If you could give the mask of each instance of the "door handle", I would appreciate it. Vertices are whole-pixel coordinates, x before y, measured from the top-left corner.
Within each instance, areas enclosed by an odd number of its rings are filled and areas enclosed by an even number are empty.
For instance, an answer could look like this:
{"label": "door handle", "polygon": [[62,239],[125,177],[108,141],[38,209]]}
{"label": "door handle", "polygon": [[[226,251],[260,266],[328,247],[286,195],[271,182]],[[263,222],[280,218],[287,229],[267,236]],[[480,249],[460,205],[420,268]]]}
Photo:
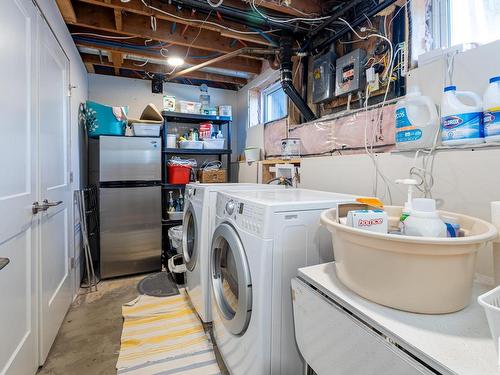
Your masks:
{"label": "door handle", "polygon": [[1,270],[5,267],[10,263],[10,259],[8,258],[1,258],[0,256],[0,270]]}
{"label": "door handle", "polygon": [[48,210],[48,208],[57,206],[63,203],[63,201],[49,202],[46,198],[42,203]]}
{"label": "door handle", "polygon": [[37,202],[34,202],[32,206],[32,210],[33,214],[36,214],[43,211],[47,211],[50,207],[54,207],[59,205],[63,203],[63,201],[51,202],[50,202],[46,199],[44,200],[43,200],[41,204]]}

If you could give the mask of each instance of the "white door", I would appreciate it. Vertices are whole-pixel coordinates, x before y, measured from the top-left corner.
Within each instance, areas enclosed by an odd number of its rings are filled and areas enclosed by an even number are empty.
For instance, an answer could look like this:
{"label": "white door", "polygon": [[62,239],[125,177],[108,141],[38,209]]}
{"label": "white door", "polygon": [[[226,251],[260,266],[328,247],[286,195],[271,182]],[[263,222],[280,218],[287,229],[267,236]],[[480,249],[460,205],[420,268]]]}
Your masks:
{"label": "white door", "polygon": [[39,122],[39,163],[40,203],[53,205],[40,214],[40,356],[40,364],[44,363],[53,342],[70,304],[72,299],[70,272],[70,248],[69,244],[71,200],[70,196],[69,125],[68,113],[69,109],[69,61],[49,28],[44,21],[40,20],[39,44],[40,48],[38,63],[40,68],[38,100]]}
{"label": "white door", "polygon": [[22,375],[35,373],[38,365],[37,334],[37,285],[36,244],[37,216],[32,213],[32,204],[36,199],[37,143],[36,120],[36,73],[35,73],[37,14],[31,1],[21,0],[1,0],[0,5],[0,146],[1,153],[0,162],[0,365],[0,375]]}

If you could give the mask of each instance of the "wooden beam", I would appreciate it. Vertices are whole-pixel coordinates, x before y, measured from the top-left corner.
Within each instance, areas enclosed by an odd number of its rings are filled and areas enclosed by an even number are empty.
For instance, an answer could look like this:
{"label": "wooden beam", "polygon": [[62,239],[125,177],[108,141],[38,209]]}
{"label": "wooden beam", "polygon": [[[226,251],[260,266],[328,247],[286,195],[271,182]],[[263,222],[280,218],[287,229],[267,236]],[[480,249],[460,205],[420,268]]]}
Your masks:
{"label": "wooden beam", "polygon": [[[240,85],[245,85],[248,81],[242,78],[226,76],[224,75],[198,71],[185,75],[184,77],[203,80],[228,83]],[[148,63],[144,66],[139,62],[125,59],[121,65],[121,68],[137,71],[147,71],[151,73],[168,74],[171,70],[171,68],[165,65]],[[90,64],[103,66],[114,67],[114,63],[104,56],[102,60],[97,55],[87,54],[82,54],[82,58],[85,64]]]}
{"label": "wooden beam", "polygon": [[[290,16],[301,17],[309,16],[312,17],[321,14],[322,7],[321,9],[320,1],[316,0],[289,0],[290,5],[286,5],[286,2],[281,0],[257,0],[256,3],[257,7],[272,10],[276,12],[283,13]],[[253,0],[241,0],[248,4]]]}
{"label": "wooden beam", "polygon": [[75,11],[72,4],[71,0],[56,0],[57,5],[66,23],[76,23],[77,19]]}
{"label": "wooden beam", "polygon": [[[260,74],[262,65],[260,61],[255,60],[242,57],[237,57],[226,61],[214,64],[211,66],[218,68],[244,72],[254,74]],[[79,47],[85,47],[110,52],[118,52],[144,58],[153,58],[158,59],[165,58],[153,50],[135,50],[131,48],[110,46],[105,46],[93,43],[81,41],[76,41],[75,44]],[[187,48],[179,46],[173,46],[168,48],[168,54],[179,56],[186,56]],[[206,60],[204,59],[197,59],[186,57],[185,62],[191,65],[195,65]],[[200,50],[190,49],[189,54],[198,55],[203,55],[207,52]]]}
{"label": "wooden beam", "polygon": [[85,64],[86,69],[88,73],[95,73],[94,66],[93,64],[89,62],[85,62],[84,64]]}
{"label": "wooden beam", "polygon": [[[239,33],[216,25],[198,22],[188,21],[193,19],[199,21],[206,21],[206,15],[195,13],[193,15],[189,9],[178,9],[176,6],[165,3],[159,2],[154,3],[154,7],[166,13],[155,11],[143,5],[141,1],[131,1],[127,3],[123,3],[119,0],[79,0],[82,2],[89,4],[112,8],[116,11],[123,11],[134,14],[145,16],[149,16],[153,15],[158,19],[190,26],[197,28],[201,26],[204,29],[214,31],[219,33],[223,36],[263,45],[271,45],[273,44],[260,35],[246,34]],[[237,22],[225,20],[221,23],[215,16],[211,16],[208,20],[217,24],[221,24],[235,30],[244,32],[253,31]]]}
{"label": "wooden beam", "polygon": [[115,29],[114,14],[113,10],[107,8],[110,12],[103,11],[103,8],[81,3],[76,3],[75,10],[77,14],[78,20],[75,24],[98,31],[107,33],[111,32],[126,36],[134,36],[145,39],[152,39],[162,41],[173,44],[180,45],[202,49],[210,51],[227,53],[238,49],[238,45],[232,46],[231,39],[220,36],[219,33],[207,30],[199,34],[199,28],[190,27],[182,36],[179,29],[174,33],[170,32],[172,23],[164,20],[157,20],[157,29],[152,31],[149,18],[135,14],[129,14],[122,19],[123,29],[119,31]]}
{"label": "wooden beam", "polygon": [[119,52],[112,52],[110,56],[108,58],[109,60],[112,64],[114,68],[115,75],[120,75],[120,68],[121,68],[123,64],[124,58],[123,54]]}
{"label": "wooden beam", "polygon": [[114,9],[114,13],[115,23],[116,30],[120,31],[123,29],[122,18],[122,11],[118,9]]}

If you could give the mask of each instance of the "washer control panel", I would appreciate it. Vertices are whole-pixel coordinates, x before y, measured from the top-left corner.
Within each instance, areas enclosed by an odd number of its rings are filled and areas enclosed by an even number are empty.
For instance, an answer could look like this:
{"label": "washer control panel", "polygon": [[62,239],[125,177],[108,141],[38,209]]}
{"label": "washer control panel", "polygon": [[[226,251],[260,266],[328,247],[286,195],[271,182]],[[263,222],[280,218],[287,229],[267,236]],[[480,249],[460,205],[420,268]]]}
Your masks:
{"label": "washer control panel", "polygon": [[264,210],[262,206],[246,202],[242,202],[232,198],[229,198],[219,195],[217,201],[217,214],[219,217],[230,218],[240,227],[245,230],[257,234],[261,234],[263,227],[263,220]]}

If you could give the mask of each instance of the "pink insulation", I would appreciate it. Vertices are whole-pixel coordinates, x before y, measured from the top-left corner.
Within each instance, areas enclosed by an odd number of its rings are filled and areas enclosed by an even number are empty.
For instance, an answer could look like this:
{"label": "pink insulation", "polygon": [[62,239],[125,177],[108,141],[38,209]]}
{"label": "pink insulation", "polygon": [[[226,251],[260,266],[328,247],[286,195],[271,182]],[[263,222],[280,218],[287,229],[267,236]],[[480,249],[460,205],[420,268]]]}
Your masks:
{"label": "pink insulation", "polygon": [[[297,137],[302,139],[302,155],[319,155],[339,152],[344,153],[365,153],[365,128],[368,145],[372,145],[372,139],[374,152],[391,150],[394,146],[394,105],[387,105],[383,109],[377,108],[367,111],[362,111],[346,116],[335,119],[318,120],[308,123],[295,126],[289,132],[289,137]],[[266,126],[264,132],[266,156],[280,156],[280,141],[283,136],[284,125],[278,126]]]}

